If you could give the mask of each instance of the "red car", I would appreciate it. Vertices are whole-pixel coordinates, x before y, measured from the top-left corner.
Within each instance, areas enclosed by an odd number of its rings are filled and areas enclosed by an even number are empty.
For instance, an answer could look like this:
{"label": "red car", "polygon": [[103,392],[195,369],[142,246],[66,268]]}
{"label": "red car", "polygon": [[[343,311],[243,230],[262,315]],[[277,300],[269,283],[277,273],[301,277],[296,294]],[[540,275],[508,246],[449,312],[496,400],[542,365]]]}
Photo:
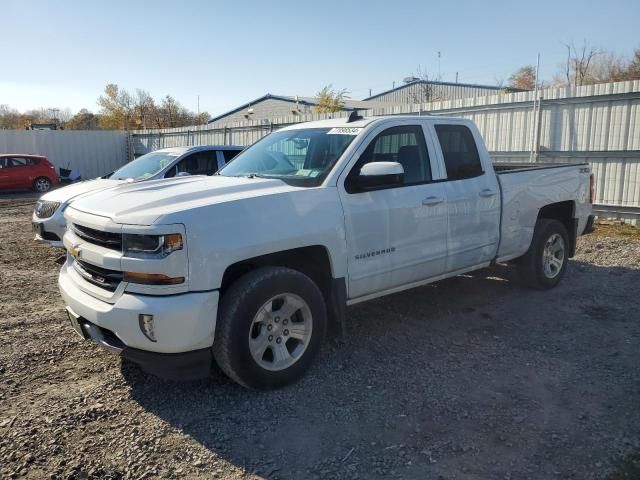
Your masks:
{"label": "red car", "polygon": [[45,156],[16,154],[0,154],[0,189],[20,189],[27,188],[32,189],[38,192],[45,192],[58,183],[58,176],[54,166],[49,162]]}

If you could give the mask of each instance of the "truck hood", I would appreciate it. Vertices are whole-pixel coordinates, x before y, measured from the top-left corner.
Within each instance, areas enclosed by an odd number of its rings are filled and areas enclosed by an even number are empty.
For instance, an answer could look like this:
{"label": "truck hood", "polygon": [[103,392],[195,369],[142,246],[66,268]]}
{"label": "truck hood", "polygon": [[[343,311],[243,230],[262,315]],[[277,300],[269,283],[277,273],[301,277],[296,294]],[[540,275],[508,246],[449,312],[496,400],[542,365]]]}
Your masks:
{"label": "truck hood", "polygon": [[121,180],[114,180],[97,178],[93,180],[79,182],[60,188],[59,188],[47,193],[41,197],[41,200],[56,202],[66,204],[89,192],[99,191],[113,187],[124,182]]}
{"label": "truck hood", "polygon": [[[297,190],[303,187],[291,186],[280,180],[256,178],[213,176],[193,176],[168,179],[162,179],[136,183],[125,183],[109,189],[100,191],[84,196],[73,203],[72,208],[79,211],[108,218],[117,223],[141,225],[151,225],[160,218],[183,211],[222,203]],[[167,223],[180,223],[179,219],[168,219]]]}

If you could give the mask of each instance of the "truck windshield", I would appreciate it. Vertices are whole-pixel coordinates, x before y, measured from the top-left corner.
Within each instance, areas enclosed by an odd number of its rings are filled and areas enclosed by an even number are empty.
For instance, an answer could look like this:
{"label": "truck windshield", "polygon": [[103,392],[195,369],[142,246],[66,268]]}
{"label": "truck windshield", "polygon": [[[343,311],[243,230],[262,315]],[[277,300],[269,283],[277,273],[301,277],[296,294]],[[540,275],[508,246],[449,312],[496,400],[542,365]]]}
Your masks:
{"label": "truck windshield", "polygon": [[280,131],[270,134],[242,152],[218,173],[223,176],[238,176],[259,177],[280,179],[288,183],[301,186],[318,186],[337,160],[353,140],[360,129],[354,128],[310,128]]}
{"label": "truck windshield", "polygon": [[155,151],[143,155],[115,171],[110,177],[111,179],[122,180],[128,179],[143,180],[156,174],[166,167],[176,158],[181,154],[177,152]]}

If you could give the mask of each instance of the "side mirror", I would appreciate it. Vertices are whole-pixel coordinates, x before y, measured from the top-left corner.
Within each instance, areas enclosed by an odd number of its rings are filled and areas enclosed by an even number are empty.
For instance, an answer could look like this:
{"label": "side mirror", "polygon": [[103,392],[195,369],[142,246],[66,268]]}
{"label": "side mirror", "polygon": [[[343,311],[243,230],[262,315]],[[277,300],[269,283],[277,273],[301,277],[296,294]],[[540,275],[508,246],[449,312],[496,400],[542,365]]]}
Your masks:
{"label": "side mirror", "polygon": [[184,177],[192,175],[190,173],[186,171],[182,171],[182,172],[177,173],[176,177]]}
{"label": "side mirror", "polygon": [[404,181],[404,170],[402,165],[397,162],[382,161],[380,162],[371,162],[363,165],[356,179],[356,188],[361,191],[402,185]]}

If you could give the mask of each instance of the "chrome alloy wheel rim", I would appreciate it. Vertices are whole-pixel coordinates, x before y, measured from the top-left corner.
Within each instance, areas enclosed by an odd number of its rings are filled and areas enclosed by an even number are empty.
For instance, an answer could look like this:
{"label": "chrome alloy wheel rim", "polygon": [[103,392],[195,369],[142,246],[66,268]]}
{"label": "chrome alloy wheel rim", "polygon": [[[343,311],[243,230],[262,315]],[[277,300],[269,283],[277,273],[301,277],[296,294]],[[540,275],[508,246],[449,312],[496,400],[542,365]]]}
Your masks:
{"label": "chrome alloy wheel rim", "polygon": [[547,278],[555,278],[560,272],[562,268],[565,256],[565,246],[563,238],[558,234],[556,233],[551,235],[545,244],[543,252],[543,267],[544,273]]}
{"label": "chrome alloy wheel rim", "polygon": [[50,185],[48,181],[44,179],[41,178],[36,181],[36,188],[39,192],[43,192],[48,190]]}
{"label": "chrome alloy wheel rim", "polygon": [[281,371],[295,364],[301,357],[308,347],[312,332],[312,317],[310,309],[306,302],[300,297],[291,293],[285,293],[273,297],[263,304],[254,317],[249,332],[249,346],[252,357],[260,367],[270,371]]}

